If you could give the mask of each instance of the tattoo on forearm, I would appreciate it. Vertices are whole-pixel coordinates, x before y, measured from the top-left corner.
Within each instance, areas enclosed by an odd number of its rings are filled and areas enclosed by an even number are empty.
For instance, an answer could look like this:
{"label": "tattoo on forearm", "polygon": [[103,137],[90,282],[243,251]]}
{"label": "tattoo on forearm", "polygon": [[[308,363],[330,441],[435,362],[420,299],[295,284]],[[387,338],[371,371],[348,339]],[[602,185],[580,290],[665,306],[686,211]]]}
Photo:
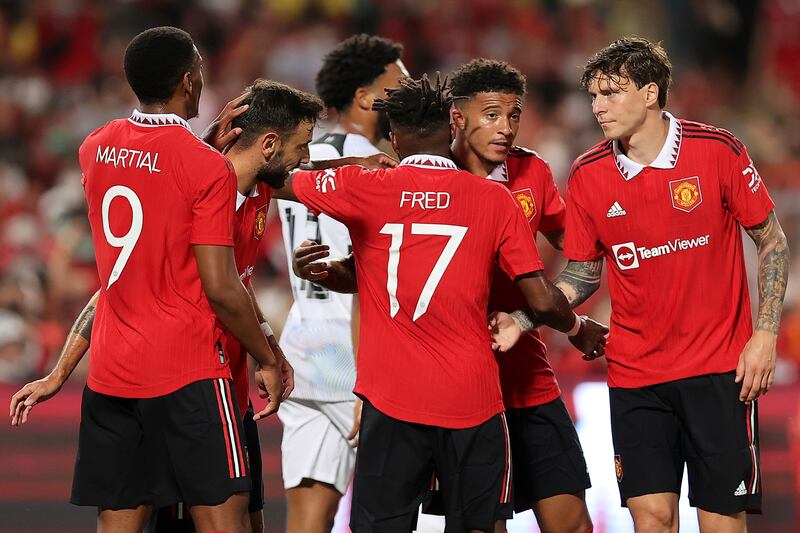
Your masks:
{"label": "tattoo on forearm", "polygon": [[73,327],[73,331],[90,342],[94,318],[96,309],[94,305],[87,305],[78,317]]}
{"label": "tattoo on forearm", "polygon": [[563,292],[572,308],[578,306],[591,296],[599,287],[603,265],[603,259],[583,262],[575,261],[570,261],[553,283]]}
{"label": "tattoo on forearm", "polygon": [[745,229],[758,248],[758,276],[759,306],[756,329],[766,331],[777,334],[779,326],[788,277],[789,261],[789,254],[787,241],[784,233],[774,213],[773,211],[762,224]]}
{"label": "tattoo on forearm", "polygon": [[510,313],[511,316],[517,319],[520,325],[523,332],[527,332],[533,330],[539,325],[535,322],[532,317],[533,312],[529,309],[524,310],[520,309]]}

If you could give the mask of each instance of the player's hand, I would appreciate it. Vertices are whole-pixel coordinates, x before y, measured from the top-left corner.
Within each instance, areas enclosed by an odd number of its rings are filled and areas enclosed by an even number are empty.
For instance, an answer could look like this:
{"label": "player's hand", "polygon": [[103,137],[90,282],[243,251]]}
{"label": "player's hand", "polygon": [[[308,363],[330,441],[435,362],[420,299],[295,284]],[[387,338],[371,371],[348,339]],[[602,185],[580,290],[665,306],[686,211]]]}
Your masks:
{"label": "player's hand", "polygon": [[230,101],[225,105],[220,113],[208,126],[201,136],[202,140],[222,153],[235,141],[242,132],[242,128],[231,128],[234,119],[246,111],[250,105],[240,105],[243,100],[248,96],[248,92],[243,94]]}
{"label": "player's hand", "polygon": [[389,155],[384,153],[378,153],[366,157],[358,158],[358,165],[362,166],[369,169],[375,169],[394,168],[398,166],[398,161]]}
{"label": "player's hand", "polygon": [[281,351],[281,353],[275,355],[280,357],[280,367],[282,379],[283,389],[282,401],[286,401],[289,397],[295,386],[294,377],[294,370],[292,366],[288,361]]}
{"label": "player's hand", "polygon": [[324,262],[315,262],[330,255],[329,246],[315,243],[314,241],[304,240],[293,252],[292,266],[294,274],[302,279],[312,281],[316,281],[324,279],[328,276],[328,264]]}
{"label": "player's hand", "polygon": [[53,377],[49,376],[27,384],[12,396],[10,404],[11,426],[20,426],[26,423],[29,414],[35,405],[48,400],[58,393],[63,384]]}
{"label": "player's hand", "polygon": [[608,327],[586,316],[581,316],[583,322],[577,334],[569,338],[570,342],[579,350],[584,354],[583,359],[590,361],[605,355],[605,349],[606,339],[609,331]]}
{"label": "player's hand", "polygon": [[363,403],[362,399],[357,397],[355,401],[354,408],[353,425],[351,431],[346,437],[347,440],[352,448],[356,448],[359,443],[359,435]]}
{"label": "player's hand", "polygon": [[268,367],[262,367],[255,371],[255,379],[259,392],[259,397],[268,401],[267,406],[262,410],[254,414],[254,420],[258,420],[277,412],[280,404],[283,392],[283,382],[279,363]]}
{"label": "player's hand", "polygon": [[523,333],[521,325],[511,314],[503,312],[494,312],[489,315],[488,324],[489,329],[492,335],[492,349],[502,352],[506,352],[512,348],[518,341],[521,337]]}
{"label": "player's hand", "polygon": [[773,383],[776,364],[776,335],[770,332],[759,330],[755,330],[740,355],[736,371],[735,383],[743,383],[739,397],[741,401],[749,403],[768,391]]}

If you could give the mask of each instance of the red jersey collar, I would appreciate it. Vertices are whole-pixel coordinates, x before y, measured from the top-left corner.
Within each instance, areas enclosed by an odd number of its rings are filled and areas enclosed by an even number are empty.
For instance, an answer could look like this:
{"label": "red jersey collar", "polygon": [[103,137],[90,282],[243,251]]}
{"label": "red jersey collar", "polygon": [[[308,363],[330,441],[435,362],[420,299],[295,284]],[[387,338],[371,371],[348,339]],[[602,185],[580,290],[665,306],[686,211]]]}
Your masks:
{"label": "red jersey collar", "polygon": [[667,111],[662,113],[670,122],[668,134],[660,152],[654,161],[648,165],[643,165],[633,161],[620,151],[617,140],[612,142],[612,147],[616,165],[625,180],[631,180],[645,168],[650,167],[662,169],[670,169],[674,168],[677,162],[680,151],[682,135],[682,127],[679,121]]}
{"label": "red jersey collar", "polygon": [[143,113],[136,109],[135,108],[128,120],[133,123],[140,126],[147,127],[172,126],[178,125],[183,127],[190,131],[192,131],[190,126],[187,121],[174,114],[155,114]]}
{"label": "red jersey collar", "polygon": [[437,170],[458,170],[458,168],[454,162],[449,158],[427,154],[416,154],[404,158],[400,163],[400,165],[408,165]]}

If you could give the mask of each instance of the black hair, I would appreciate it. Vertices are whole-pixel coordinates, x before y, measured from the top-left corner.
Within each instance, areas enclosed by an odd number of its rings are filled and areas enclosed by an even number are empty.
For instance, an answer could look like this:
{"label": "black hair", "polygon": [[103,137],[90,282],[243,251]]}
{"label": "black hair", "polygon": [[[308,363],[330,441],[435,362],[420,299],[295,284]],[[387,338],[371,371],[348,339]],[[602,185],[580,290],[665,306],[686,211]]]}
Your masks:
{"label": "black hair", "polygon": [[126,48],[124,56],[124,70],[127,81],[142,105],[169,101],[185,74],[191,71],[195,60],[195,47],[191,36],[186,31],[174,27],[164,26],[145,30],[133,38]]}
{"label": "black hair", "polygon": [[240,105],[247,105],[251,106],[246,111],[234,119],[232,126],[242,128],[242,132],[236,144],[246,147],[251,145],[258,135],[268,130],[274,131],[281,135],[294,131],[303,120],[315,121],[323,110],[322,102],[315,96],[275,81],[258,79],[244,91],[249,94]]}
{"label": "black hair", "polygon": [[325,56],[323,65],[316,76],[316,90],[325,105],[338,111],[346,110],[351,104],[356,90],[371,84],[385,72],[387,65],[400,59],[403,49],[403,45],[381,37],[364,34],[356,34],[341,42]]}
{"label": "black hair", "polygon": [[400,79],[400,87],[387,89],[388,98],[382,99],[375,99],[372,110],[383,111],[387,114],[393,131],[401,130],[413,133],[417,136],[423,138],[439,132],[443,129],[449,131],[450,117],[450,109],[452,102],[452,97],[445,90],[446,80],[441,80],[437,72],[434,87],[425,74],[418,80],[408,78]]}
{"label": "black hair", "polygon": [[450,77],[450,84],[452,95],[456,98],[469,98],[480,92],[495,92],[515,94],[523,97],[526,92],[526,77],[517,69],[504,61],[481,58],[477,58],[455,70]]}
{"label": "black hair", "polygon": [[656,83],[659,89],[658,104],[663,109],[666,105],[668,93],[671,83],[671,76],[672,66],[667,53],[660,43],[655,43],[640,37],[626,37],[613,42],[599,51],[588,60],[581,78],[580,85],[585,91],[594,79],[601,75],[608,77],[611,82],[618,84],[623,77],[632,81],[638,89],[649,83]]}

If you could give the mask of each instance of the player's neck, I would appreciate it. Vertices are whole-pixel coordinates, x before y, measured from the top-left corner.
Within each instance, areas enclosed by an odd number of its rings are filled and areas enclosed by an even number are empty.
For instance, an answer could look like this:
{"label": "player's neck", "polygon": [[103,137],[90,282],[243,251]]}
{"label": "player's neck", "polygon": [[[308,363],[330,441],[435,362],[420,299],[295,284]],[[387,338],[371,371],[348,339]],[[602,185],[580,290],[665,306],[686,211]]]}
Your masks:
{"label": "player's neck", "polygon": [[475,175],[483,177],[489,175],[493,171],[497,164],[488,161],[481,157],[471,149],[465,141],[457,135],[456,139],[451,146],[453,157],[457,165],[460,169],[465,170]]}
{"label": "player's neck", "polygon": [[641,127],[630,136],[619,140],[620,147],[623,152],[628,158],[637,163],[644,165],[649,165],[657,158],[661,151],[669,133],[670,122],[668,118],[664,117],[660,110],[656,113],[649,113]]}
{"label": "player's neck", "polygon": [[189,119],[185,104],[171,100],[167,102],[150,104],[142,104],[140,101],[138,109],[143,113],[150,114],[173,114],[185,120]]}
{"label": "player's neck", "polygon": [[369,120],[358,111],[354,111],[352,106],[350,110],[340,113],[337,123],[332,132],[334,133],[353,134],[361,135],[367,138],[372,144],[376,144],[380,140],[377,127],[377,121],[373,120]]}
{"label": "player's neck", "polygon": [[233,150],[231,150],[227,155],[235,171],[237,179],[237,191],[241,194],[246,196],[253,188],[256,183],[257,172],[250,166],[240,152]]}

